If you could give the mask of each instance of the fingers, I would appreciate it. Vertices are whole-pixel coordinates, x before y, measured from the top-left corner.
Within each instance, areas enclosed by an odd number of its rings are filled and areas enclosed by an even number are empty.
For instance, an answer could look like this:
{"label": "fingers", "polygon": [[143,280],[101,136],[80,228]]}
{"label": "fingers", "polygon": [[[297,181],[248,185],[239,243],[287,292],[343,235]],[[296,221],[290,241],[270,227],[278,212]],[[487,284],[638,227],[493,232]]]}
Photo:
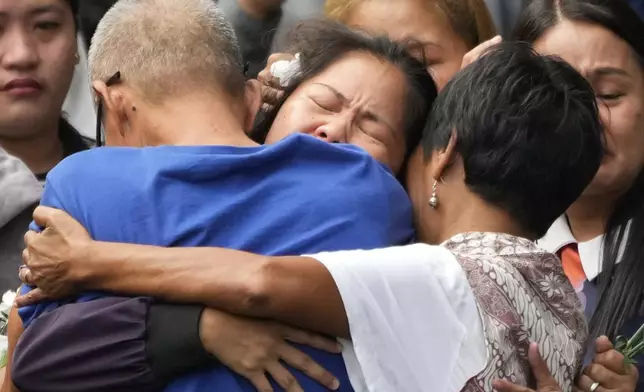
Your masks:
{"label": "fingers", "polygon": [[251,377],[247,377],[247,378],[253,385],[257,390],[259,392],[273,392],[273,388],[272,388],[270,383],[264,373],[261,372]]}
{"label": "fingers", "polygon": [[258,74],[258,80],[264,84],[272,86],[279,86],[279,80],[276,78],[274,78],[271,72],[271,66],[275,63],[279,61],[290,61],[296,58],[294,55],[289,53],[274,53],[269,56],[267,60],[267,64],[265,68]]}
{"label": "fingers", "polygon": [[265,86],[269,86],[274,87],[279,86],[279,80],[273,76],[273,75],[270,70],[271,63],[270,65],[269,63],[265,69],[264,69],[259,73],[257,78],[260,83]]}
{"label": "fingers", "polygon": [[[606,351],[600,352],[599,350],[609,346],[602,343],[603,347],[597,349],[597,353],[593,359],[593,363],[600,365],[613,372],[619,375],[625,375],[629,373],[629,367],[625,365],[624,359],[625,361],[624,355],[613,349],[609,349]],[[612,347],[612,343],[610,346]]]}
{"label": "fingers", "polygon": [[19,308],[35,304],[49,299],[49,298],[41,289],[37,288],[28,293],[15,299],[15,306]]}
{"label": "fingers", "polygon": [[526,387],[519,386],[510,382],[506,380],[497,380],[493,382],[493,387],[495,391],[502,392],[535,392],[535,391]]}
{"label": "fingers", "polygon": [[24,243],[26,247],[29,247],[33,242],[36,238],[38,238],[39,233],[38,233],[34,231],[30,230],[26,232],[24,236]]}
{"label": "fingers", "polygon": [[493,46],[502,42],[502,36],[497,36],[482,43],[473,49],[464,56],[462,64],[462,68],[466,67],[477,60],[488,50]]}
{"label": "fingers", "polygon": [[538,345],[535,343],[531,343],[529,348],[528,355],[528,359],[537,382],[538,389],[545,387],[549,387],[558,388],[557,382],[552,376],[548,367],[545,361],[542,357],[539,351]]}
{"label": "fingers", "polygon": [[585,368],[583,373],[591,380],[590,385],[594,382],[599,382],[600,384],[608,389],[618,388],[622,382],[620,375],[608,369],[604,366],[596,363],[593,363]]}
{"label": "fingers", "polygon": [[263,105],[262,109],[267,112],[273,106],[279,103],[279,102],[283,96],[283,89],[278,78],[274,77],[271,71],[271,66],[278,61],[289,61],[295,59],[294,55],[286,53],[275,53],[268,58],[266,67],[258,74],[258,79],[262,84],[261,92]]}
{"label": "fingers", "polygon": [[27,285],[33,285],[33,276],[30,269],[26,266],[22,265],[19,269],[19,278],[21,282]]}
{"label": "fingers", "polygon": [[287,392],[304,392],[297,382],[296,378],[280,363],[275,361],[267,365],[266,369],[267,371],[275,381],[279,385]]}
{"label": "fingers", "polygon": [[269,86],[263,85],[261,89],[261,95],[262,101],[264,105],[273,106],[278,104],[283,96],[284,92],[276,88]]}
{"label": "fingers", "polygon": [[34,210],[33,217],[34,221],[38,226],[43,227],[47,227],[52,225],[54,217],[58,210],[49,207],[39,206]]}
{"label": "fingers", "polygon": [[342,347],[340,343],[335,340],[324,336],[294,328],[286,327],[285,325],[283,332],[283,337],[289,341],[313,347],[325,351],[333,353],[342,353]]}
{"label": "fingers", "polygon": [[603,353],[611,350],[614,348],[612,343],[609,338],[605,336],[600,336],[596,341],[596,345],[595,349],[597,354]]}
{"label": "fingers", "polygon": [[331,390],[337,390],[339,387],[339,381],[330,373],[307,355],[291,345],[285,343],[280,349],[280,358],[287,364],[296,369],[301,371],[322,385]]}
{"label": "fingers", "polygon": [[[592,385],[597,381],[592,379],[587,375],[582,375],[579,379],[577,383],[577,388],[581,391],[586,392],[590,392]],[[602,386],[600,381],[600,385],[593,391],[596,392],[608,392],[608,390]]]}

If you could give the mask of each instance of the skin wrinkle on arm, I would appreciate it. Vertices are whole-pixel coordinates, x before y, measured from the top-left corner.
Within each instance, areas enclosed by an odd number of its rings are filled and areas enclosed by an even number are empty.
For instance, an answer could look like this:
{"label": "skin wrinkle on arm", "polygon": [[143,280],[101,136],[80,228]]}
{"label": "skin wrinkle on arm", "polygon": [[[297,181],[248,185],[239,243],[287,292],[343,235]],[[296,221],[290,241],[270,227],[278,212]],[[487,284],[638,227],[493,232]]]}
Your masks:
{"label": "skin wrinkle on arm", "polygon": [[345,338],[349,336],[349,326],[342,299],[333,278],[324,265],[315,259],[304,257],[269,257],[221,248],[163,248],[137,245],[94,242],[87,250],[88,271],[84,285],[89,288],[133,295],[146,295],[177,303],[198,303],[235,314],[252,317],[272,319],[305,329],[333,336]]}

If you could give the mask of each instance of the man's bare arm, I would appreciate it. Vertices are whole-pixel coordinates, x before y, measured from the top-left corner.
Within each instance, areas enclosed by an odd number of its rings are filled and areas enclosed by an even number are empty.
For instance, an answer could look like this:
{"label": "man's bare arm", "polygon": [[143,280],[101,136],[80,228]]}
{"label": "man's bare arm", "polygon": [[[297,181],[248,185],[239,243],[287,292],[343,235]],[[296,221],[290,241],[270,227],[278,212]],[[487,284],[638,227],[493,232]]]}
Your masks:
{"label": "man's bare arm", "polygon": [[21,271],[22,280],[39,287],[17,301],[21,306],[39,300],[43,293],[56,298],[75,293],[80,289],[109,291],[123,294],[151,296],[171,302],[196,303],[242,315],[273,319],[314,331],[343,337],[348,335],[347,319],[342,301],[334,281],[327,269],[317,260],[304,257],[266,257],[238,251],[216,248],[168,248],[92,241],[85,229],[64,211],[39,206],[34,213],[34,222],[44,229],[41,233],[29,232],[25,237],[27,248],[25,260],[28,268]]}
{"label": "man's bare arm", "polygon": [[306,257],[267,257],[234,250],[215,248],[166,248],[98,242],[93,242],[87,249],[92,256],[87,263],[82,285],[87,288],[112,291],[125,294],[154,296],[171,302],[196,303],[242,315],[261,318],[269,318],[314,331],[341,337],[349,337],[348,322],[340,294],[331,275],[324,265],[314,259]]}

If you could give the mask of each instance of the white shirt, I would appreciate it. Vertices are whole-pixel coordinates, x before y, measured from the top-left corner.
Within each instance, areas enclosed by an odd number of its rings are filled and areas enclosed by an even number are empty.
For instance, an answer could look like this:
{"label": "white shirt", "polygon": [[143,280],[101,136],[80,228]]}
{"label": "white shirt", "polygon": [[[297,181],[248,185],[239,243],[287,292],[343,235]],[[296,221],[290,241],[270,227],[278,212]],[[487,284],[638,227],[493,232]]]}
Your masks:
{"label": "white shirt", "polygon": [[63,106],[63,110],[69,123],[84,136],[94,139],[95,135],[96,114],[91,92],[89,78],[86,49],[83,37],[78,33],[77,42],[79,61],[75,68],[73,78]]}
{"label": "white shirt", "polygon": [[332,275],[342,297],[350,326],[351,342],[344,342],[343,354],[352,385],[356,392],[456,392],[461,390],[469,379],[480,373],[485,367],[487,360],[485,336],[475,298],[465,274],[454,255],[444,247],[416,244],[407,246],[365,251],[348,251],[319,254],[312,256],[324,264]]}
{"label": "white shirt", "polygon": [[[598,276],[602,269],[602,263],[604,235],[598,236],[590,240],[582,242],[578,242],[573,235],[570,228],[566,216],[561,216],[552,225],[544,237],[536,242],[539,246],[549,252],[557,254],[563,247],[572,244],[577,244],[579,254],[583,270],[588,280],[592,281]],[[620,256],[617,260],[618,264],[621,260],[621,255],[624,250],[623,245],[620,251]]]}

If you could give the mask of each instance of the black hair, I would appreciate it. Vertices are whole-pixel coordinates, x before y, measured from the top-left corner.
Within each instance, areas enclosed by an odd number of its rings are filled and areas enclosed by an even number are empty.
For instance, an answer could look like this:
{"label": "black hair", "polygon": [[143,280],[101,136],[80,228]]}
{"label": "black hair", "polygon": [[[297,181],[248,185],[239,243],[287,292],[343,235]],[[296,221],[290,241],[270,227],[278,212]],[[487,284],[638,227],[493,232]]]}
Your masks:
{"label": "black hair", "polygon": [[538,56],[527,43],[507,42],[494,47],[475,62],[457,74],[439,94],[423,137],[423,144],[426,160],[436,151],[446,148],[452,136],[456,137],[456,151],[463,162],[467,187],[484,200],[508,212],[534,240],[545,234],[550,225],[577,199],[595,175],[603,156],[603,140],[596,102],[591,86],[574,68],[557,58]]}
{"label": "black hair", "polygon": [[275,118],[283,104],[302,82],[318,75],[348,52],[360,51],[374,55],[397,67],[404,75],[407,81],[408,89],[405,105],[406,111],[404,115],[405,121],[404,128],[406,148],[406,158],[398,177],[403,178],[407,160],[422,138],[422,130],[437,94],[437,88],[424,63],[415,58],[406,51],[405,47],[394,42],[384,36],[374,37],[362,32],[348,28],[344,25],[334,21],[321,19],[304,22],[297,27],[289,34],[290,52],[300,54],[301,73],[289,82],[279,103],[266,113],[252,135],[255,141],[263,143]]}
{"label": "black hair", "polygon": [[[598,276],[599,296],[597,307],[590,321],[590,336],[595,337],[605,334],[612,338],[616,336],[628,319],[644,312],[644,230],[644,169],[631,187],[616,204],[606,224],[602,255],[602,273]],[[514,34],[517,39],[533,43],[541,37],[549,29],[555,26],[563,20],[579,21],[600,26],[608,30],[629,44],[644,68],[644,23],[627,2],[620,0],[535,0],[527,8],[522,16]]]}
{"label": "black hair", "polygon": [[[68,121],[61,113],[59,120],[59,138],[63,146],[65,157],[79,151],[85,150],[91,146],[90,140],[82,136]],[[76,30],[77,32],[79,25],[78,19],[79,11],[79,0],[65,0],[70,6]]]}
{"label": "black hair", "polygon": [[72,10],[72,14],[75,16],[78,15],[79,5],[79,0],[67,0],[68,4],[69,3]]}

